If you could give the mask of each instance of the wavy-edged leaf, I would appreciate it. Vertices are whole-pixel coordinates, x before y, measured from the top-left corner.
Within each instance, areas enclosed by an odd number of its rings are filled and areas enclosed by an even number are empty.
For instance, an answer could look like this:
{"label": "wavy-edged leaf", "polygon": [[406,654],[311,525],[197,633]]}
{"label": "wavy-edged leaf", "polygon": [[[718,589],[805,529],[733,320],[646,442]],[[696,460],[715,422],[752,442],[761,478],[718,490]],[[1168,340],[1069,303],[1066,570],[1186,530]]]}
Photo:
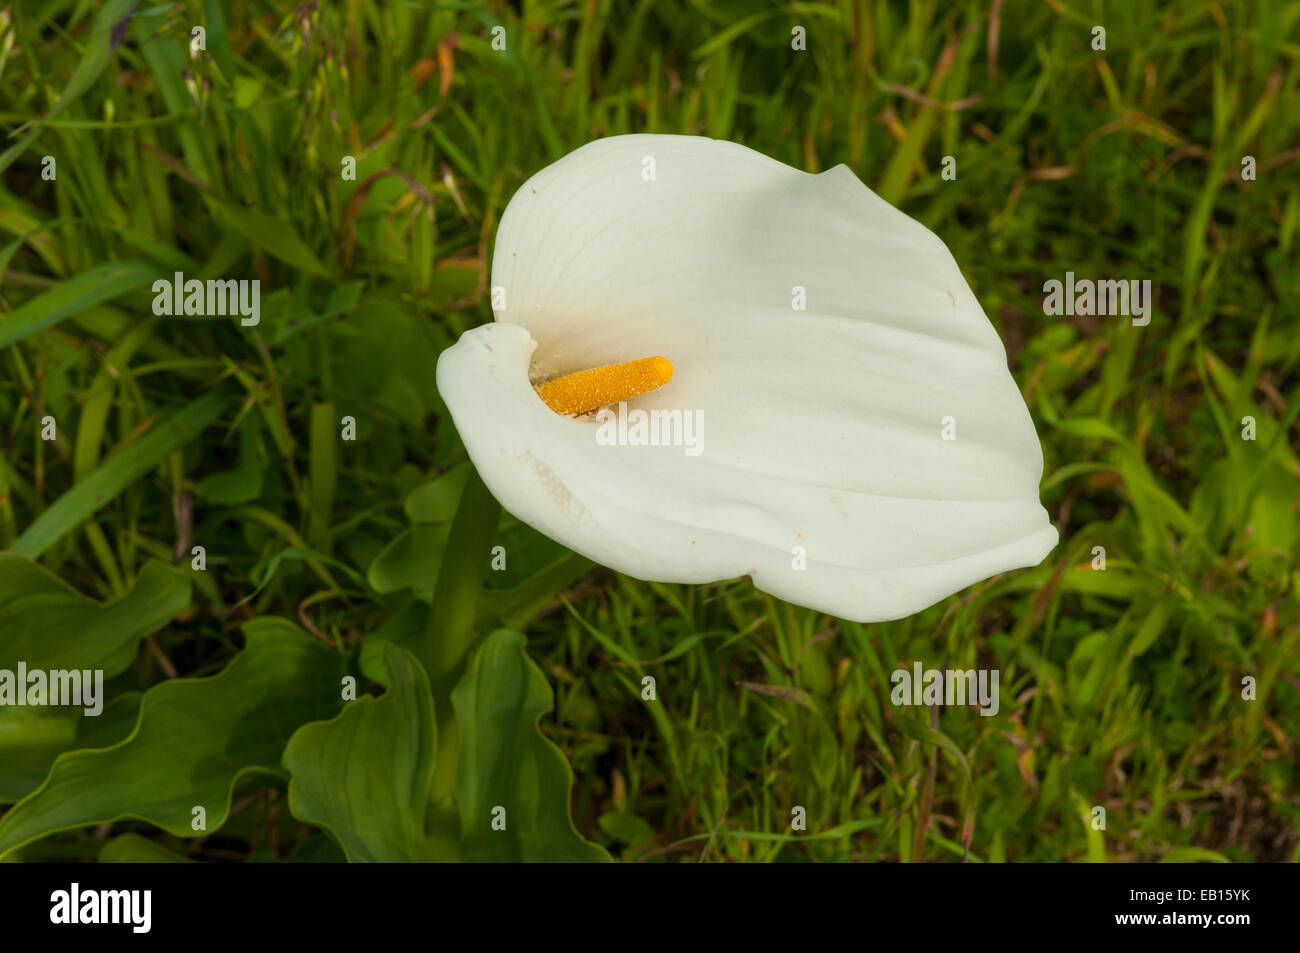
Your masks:
{"label": "wavy-edged leaf", "polygon": [[[163,562],[146,562],[130,592],[114,602],[101,603],[80,594],[43,567],[23,557],[6,553],[0,555],[0,669],[14,672],[22,661],[29,670],[101,670],[107,679],[127,669],[141,639],[158,630],[190,603],[189,575]],[[93,701],[84,695],[82,707],[33,707],[0,706],[0,803],[13,803],[38,788],[58,754],[79,747],[99,747],[120,741],[133,728],[138,695],[107,705],[102,697]],[[104,706],[98,715],[85,716],[86,707]]]}
{"label": "wavy-edged leaf", "polygon": [[[178,836],[196,836],[219,828],[227,818],[235,785],[248,776],[264,773],[279,775],[284,746],[300,724],[332,718],[341,704],[340,688],[345,659],[284,619],[254,620],[244,627],[248,644],[219,675],[201,679],[177,679],[161,683],[144,694],[136,729],[122,742],[106,749],[69,751],[58,758],[44,784],[0,818],[0,857],[17,848],[54,832],[131,817],[143,820]],[[190,825],[196,806],[206,811],[206,831],[195,831]]]}
{"label": "wavy-edged leaf", "polygon": [[0,669],[15,669],[17,661],[25,661],[29,669],[101,669],[109,678],[128,667],[139,640],[162,627],[189,604],[191,589],[188,573],[160,561],[146,562],[130,591],[115,602],[100,603],[79,593],[40,565],[19,555],[0,553]]}
{"label": "wavy-edged leaf", "polygon": [[450,523],[431,524],[416,523],[393,539],[373,560],[367,570],[367,582],[375,592],[383,594],[410,588],[416,597],[426,602],[432,600],[436,578],[440,570],[450,531]]}
{"label": "wavy-edged leaf", "polygon": [[413,655],[386,641],[381,646],[388,691],[378,698],[367,695],[352,702],[332,721],[305,725],[296,732],[285,750],[283,764],[290,773],[289,808],[297,819],[323,827],[335,836],[350,861],[389,862],[455,859],[455,843],[425,835],[425,817],[433,771],[436,736],[433,703],[426,674]]}
{"label": "wavy-edged leaf", "polygon": [[38,788],[47,776],[56,758],[65,751],[109,747],[125,739],[135,728],[142,693],[132,692],[115,697],[98,716],[86,716],[83,709],[16,707],[0,707],[0,804],[10,804],[20,800]]}
{"label": "wavy-edged leaf", "polygon": [[[568,814],[572,772],[561,751],[539,731],[539,718],[552,709],[553,695],[543,674],[525,653],[523,635],[503,628],[489,635],[475,653],[466,672],[451,695],[460,731],[460,753],[456,790],[463,845],[469,860],[554,861],[592,862],[611,859],[603,849],[579,836]],[[497,807],[505,810],[505,830],[492,829]]]}

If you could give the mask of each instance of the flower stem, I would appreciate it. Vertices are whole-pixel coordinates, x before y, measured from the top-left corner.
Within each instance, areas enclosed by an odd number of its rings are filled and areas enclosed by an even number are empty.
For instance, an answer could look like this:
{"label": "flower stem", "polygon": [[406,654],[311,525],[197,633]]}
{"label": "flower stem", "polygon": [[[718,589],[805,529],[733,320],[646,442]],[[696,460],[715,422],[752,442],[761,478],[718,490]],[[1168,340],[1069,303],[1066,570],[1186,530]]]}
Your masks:
{"label": "flower stem", "polygon": [[435,770],[430,792],[430,812],[425,820],[429,831],[457,831],[459,822],[454,802],[459,752],[459,729],[451,702],[451,693],[465,669],[473,637],[478,598],[488,564],[488,557],[500,515],[500,506],[471,465],[452,526],[434,590],[433,601],[419,655],[429,677],[434,703],[436,730]]}
{"label": "flower stem", "polygon": [[433,600],[421,653],[436,698],[450,690],[463,667],[472,641],[479,593],[487,570],[489,553],[500,516],[500,507],[475,470],[471,468],[452,525],[433,594]]}

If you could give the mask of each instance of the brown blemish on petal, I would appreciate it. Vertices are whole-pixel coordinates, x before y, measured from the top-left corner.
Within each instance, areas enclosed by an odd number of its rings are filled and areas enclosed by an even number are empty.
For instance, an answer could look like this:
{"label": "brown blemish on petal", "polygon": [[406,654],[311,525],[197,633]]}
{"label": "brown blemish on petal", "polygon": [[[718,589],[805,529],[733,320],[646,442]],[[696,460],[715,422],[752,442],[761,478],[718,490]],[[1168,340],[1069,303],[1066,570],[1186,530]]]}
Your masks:
{"label": "brown blemish on petal", "polygon": [[566,515],[570,514],[576,501],[574,496],[565,483],[557,476],[549,465],[535,458],[531,454],[526,452],[523,456],[530,464],[539,481],[560,511]]}

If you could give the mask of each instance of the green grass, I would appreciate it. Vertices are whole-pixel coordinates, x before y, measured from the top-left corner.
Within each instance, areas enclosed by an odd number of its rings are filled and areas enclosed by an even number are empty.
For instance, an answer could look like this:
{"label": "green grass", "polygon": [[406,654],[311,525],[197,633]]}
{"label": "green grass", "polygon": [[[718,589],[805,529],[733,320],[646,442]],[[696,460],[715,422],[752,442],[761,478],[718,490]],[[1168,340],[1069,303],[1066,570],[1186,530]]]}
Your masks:
{"label": "green grass", "polygon": [[[381,636],[417,647],[447,542],[456,496],[410,495],[466,456],[433,383],[437,353],[491,315],[486,289],[496,223],[524,178],[590,139],[633,131],[730,138],[809,172],[846,162],[864,182],[944,238],[1002,338],[1045,447],[1044,501],[1063,539],[1042,567],[998,576],[902,622],[857,626],[774,601],[741,582],[695,587],[642,583],[568,558],[505,519],[524,556],[461,627],[507,621],[521,629],[556,698],[543,728],[573,766],[573,823],[617,857],[662,860],[1146,860],[1213,857],[1236,861],[1300,859],[1300,569],[1300,374],[1300,3],[880,2],[769,3],[623,2],[487,4],[243,2],[142,5],[111,56],[107,41],[129,2],[13,4],[0,28],[0,425],[0,547],[38,560],[81,592],[106,601],[128,593],[146,561],[207,549],[188,608],[145,642],[112,689],[121,694],[227,667],[251,617],[280,616],[346,652]],[[243,778],[229,822],[206,837],[182,841],[138,820],[56,835],[22,848],[24,859],[94,858],[106,837],[135,831],[204,861],[336,856],[329,844],[290,817],[284,779]],[[891,706],[889,672],[915,661],[1001,670],[1001,713]],[[1150,278],[1157,294],[1152,323],[1043,315],[1042,283],[1072,270],[1081,277]],[[263,323],[153,316],[150,282],[171,275],[260,278]],[[207,54],[189,55],[186,35],[205,23]],[[337,440],[342,416],[356,418],[356,442]],[[807,52],[790,50],[792,26],[807,27]],[[641,701],[643,676],[657,678],[658,702]],[[790,831],[793,806],[807,809],[807,832]],[[1106,52],[1091,49],[1093,25],[1107,28]],[[1093,806],[1106,808],[1105,832],[1087,824]],[[1245,155],[1256,157],[1257,180],[1241,180]],[[1257,440],[1240,438],[1245,415],[1256,418]],[[343,156],[356,157],[356,181],[342,179]],[[56,419],[57,440],[41,440],[44,416]],[[956,180],[940,177],[943,156],[956,158]],[[1106,548],[1106,572],[1091,569],[1095,546]],[[55,158],[57,179],[42,179],[42,156]],[[1241,699],[1244,676],[1256,678],[1256,700]]]}

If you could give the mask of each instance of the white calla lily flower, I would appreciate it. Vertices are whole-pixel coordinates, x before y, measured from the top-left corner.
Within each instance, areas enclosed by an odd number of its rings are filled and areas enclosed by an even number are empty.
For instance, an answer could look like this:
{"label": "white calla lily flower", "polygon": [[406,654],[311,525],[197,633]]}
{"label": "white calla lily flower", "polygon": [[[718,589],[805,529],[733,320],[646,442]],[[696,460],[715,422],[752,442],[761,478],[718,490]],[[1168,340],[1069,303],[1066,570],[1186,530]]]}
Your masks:
{"label": "white calla lily flower", "polygon": [[[436,381],[471,458],[489,489],[509,512],[572,549],[619,572],[656,582],[707,583],[748,575],[760,591],[853,621],[901,619],[991,574],[1041,563],[1059,538],[1037,496],[1044,460],[1030,415],[1007,367],[1005,349],[940,238],[868,190],[845,165],[820,174],[806,174],[734,143],[685,136],[629,135],[593,141],[536,174],[512,197],[499,226],[491,275],[496,322],[467,332],[439,357]],[[596,388],[593,403],[618,403],[624,417],[558,414],[535,388],[558,375],[647,358],[667,358],[672,380],[646,393]],[[696,423],[695,445],[637,445],[636,411],[662,411],[658,421]]]}

